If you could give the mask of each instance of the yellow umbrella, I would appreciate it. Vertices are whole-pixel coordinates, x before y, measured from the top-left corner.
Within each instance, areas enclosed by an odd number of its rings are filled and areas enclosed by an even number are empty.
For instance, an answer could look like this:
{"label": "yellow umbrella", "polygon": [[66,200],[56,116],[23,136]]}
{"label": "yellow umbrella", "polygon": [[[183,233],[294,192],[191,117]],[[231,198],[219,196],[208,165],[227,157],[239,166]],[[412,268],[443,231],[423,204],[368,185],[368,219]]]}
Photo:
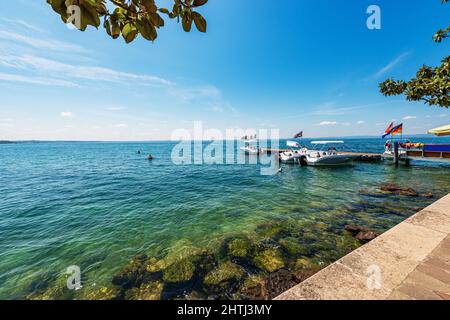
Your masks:
{"label": "yellow umbrella", "polygon": [[450,125],[446,125],[444,126],[429,130],[428,132],[429,134],[433,134],[437,136],[449,136],[450,134]]}

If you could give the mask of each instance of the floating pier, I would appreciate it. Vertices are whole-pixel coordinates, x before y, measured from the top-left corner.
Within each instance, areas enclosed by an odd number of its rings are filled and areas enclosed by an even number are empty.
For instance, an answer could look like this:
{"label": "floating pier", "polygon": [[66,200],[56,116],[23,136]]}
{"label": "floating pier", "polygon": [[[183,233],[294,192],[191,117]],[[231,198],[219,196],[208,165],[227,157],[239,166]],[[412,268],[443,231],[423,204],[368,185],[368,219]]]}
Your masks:
{"label": "floating pier", "polygon": [[419,299],[434,300],[450,300],[450,193],[433,204],[332,264],[298,285],[278,296],[276,300],[396,300],[402,299],[409,300]]}
{"label": "floating pier", "polygon": [[356,161],[367,162],[374,162],[381,161],[382,159],[382,154],[376,153],[364,153],[346,152],[340,152],[337,154],[350,155],[356,156],[355,162]]}

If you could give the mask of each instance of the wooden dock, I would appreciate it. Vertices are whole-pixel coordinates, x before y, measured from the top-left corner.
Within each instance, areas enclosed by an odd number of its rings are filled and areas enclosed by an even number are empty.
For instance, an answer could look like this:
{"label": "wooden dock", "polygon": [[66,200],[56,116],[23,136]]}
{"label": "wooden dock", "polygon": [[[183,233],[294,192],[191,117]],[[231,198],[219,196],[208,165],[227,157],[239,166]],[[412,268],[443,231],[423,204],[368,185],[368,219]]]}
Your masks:
{"label": "wooden dock", "polygon": [[368,162],[372,162],[381,161],[382,159],[382,154],[378,153],[366,153],[348,152],[339,152],[339,154],[347,155],[351,155],[356,156],[356,157],[355,161]]}

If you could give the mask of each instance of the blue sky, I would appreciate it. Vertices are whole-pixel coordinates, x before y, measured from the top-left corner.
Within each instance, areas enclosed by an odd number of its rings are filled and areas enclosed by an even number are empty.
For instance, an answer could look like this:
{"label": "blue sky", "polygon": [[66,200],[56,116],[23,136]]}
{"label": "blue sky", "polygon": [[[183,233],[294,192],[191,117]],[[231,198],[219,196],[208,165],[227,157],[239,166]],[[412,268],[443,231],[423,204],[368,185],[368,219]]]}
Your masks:
{"label": "blue sky", "polygon": [[[391,120],[404,121],[406,134],[425,133],[428,128],[450,123],[450,112],[445,109],[407,102],[401,97],[383,97],[378,91],[377,84],[388,76],[409,79],[422,64],[437,65],[449,51],[449,41],[438,45],[430,39],[436,30],[447,25],[450,19],[450,6],[442,6],[439,0],[332,0],[228,1],[212,0],[200,10],[209,23],[206,35],[196,32],[184,33],[175,21],[167,21],[155,44],[140,39],[127,46],[121,38],[114,41],[103,32],[92,28],[83,33],[66,27],[44,0],[0,1],[0,139],[103,140],[154,140],[169,139],[174,129],[193,129],[193,121],[202,120],[205,128],[256,128],[279,128],[282,137],[289,137],[300,130],[310,137],[366,135],[379,135]],[[366,26],[366,8],[373,3],[381,7],[382,30],[369,30]],[[171,2],[163,0],[159,4]]]}

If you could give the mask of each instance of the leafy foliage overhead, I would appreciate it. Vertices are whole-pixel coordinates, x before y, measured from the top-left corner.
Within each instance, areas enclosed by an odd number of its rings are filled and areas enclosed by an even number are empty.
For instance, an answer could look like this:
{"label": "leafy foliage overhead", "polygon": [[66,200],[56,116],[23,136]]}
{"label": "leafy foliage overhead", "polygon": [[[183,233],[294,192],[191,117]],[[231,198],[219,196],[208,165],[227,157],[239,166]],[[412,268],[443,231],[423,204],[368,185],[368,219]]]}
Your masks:
{"label": "leafy foliage overhead", "polygon": [[[429,105],[435,105],[448,108],[450,105],[450,55],[442,60],[442,64],[437,67],[431,67],[423,65],[417,73],[415,77],[408,81],[388,79],[379,85],[380,88],[380,92],[386,96],[398,95],[405,94],[407,101],[422,101]],[[449,37],[450,30],[450,26],[445,29],[440,30],[432,37],[436,43],[440,43],[445,39]],[[441,0],[442,4],[448,3],[450,0]]]}
{"label": "leafy foliage overhead", "polygon": [[[60,15],[64,23],[73,23],[80,31],[85,31],[89,25],[98,28],[101,24],[103,18],[103,26],[108,34],[115,40],[121,35],[128,44],[137,38],[139,34],[147,40],[153,41],[158,37],[157,29],[164,26],[165,22],[162,16],[166,16],[171,19],[181,20],[184,31],[190,32],[193,22],[199,32],[206,32],[207,28],[207,23],[203,16],[195,10],[207,3],[208,0],[173,0],[174,4],[170,11],[166,8],[158,7],[154,0],[47,0],[47,3],[51,5],[52,9]],[[80,19],[74,19],[75,9],[79,9]]]}

